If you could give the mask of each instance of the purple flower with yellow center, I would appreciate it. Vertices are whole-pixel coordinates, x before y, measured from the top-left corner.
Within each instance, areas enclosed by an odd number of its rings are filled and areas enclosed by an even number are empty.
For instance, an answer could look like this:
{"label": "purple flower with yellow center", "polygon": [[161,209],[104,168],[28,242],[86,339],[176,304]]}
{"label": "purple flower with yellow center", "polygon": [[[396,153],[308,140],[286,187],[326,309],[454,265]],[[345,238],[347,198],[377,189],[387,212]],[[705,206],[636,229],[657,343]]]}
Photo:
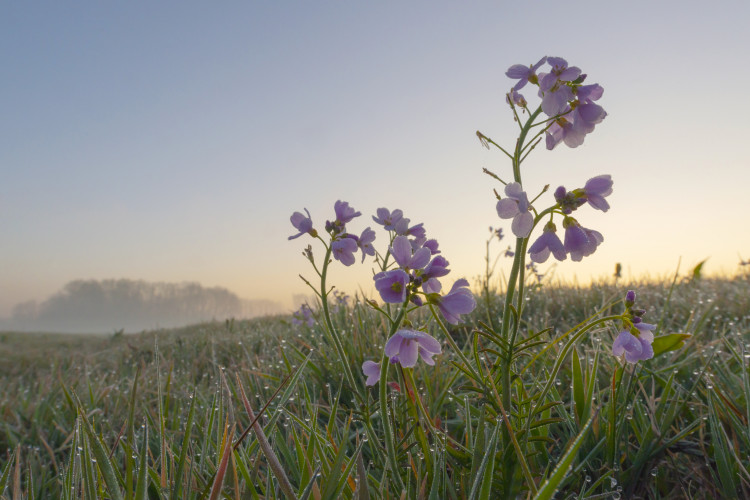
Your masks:
{"label": "purple flower with yellow center", "polygon": [[367,255],[374,256],[375,254],[375,249],[371,243],[376,239],[376,233],[368,226],[362,233],[358,239],[357,244],[362,253],[362,261],[363,263]]}
{"label": "purple flower with yellow center", "polygon": [[360,216],[362,212],[355,211],[354,208],[349,206],[348,202],[343,202],[339,200],[335,202],[334,208],[336,217],[335,224],[341,226],[345,225],[356,217]]}
{"label": "purple flower with yellow center", "polygon": [[520,183],[514,182],[506,185],[505,190],[507,197],[498,201],[497,206],[497,212],[500,218],[505,219],[513,218],[511,229],[515,236],[519,238],[524,238],[528,236],[533,226],[533,216],[529,211],[530,205],[526,194],[522,189]]}
{"label": "purple flower with yellow center", "polygon": [[337,239],[331,242],[331,246],[333,257],[347,266],[351,266],[356,261],[354,254],[358,248],[357,242],[355,238],[347,237]]}
{"label": "purple flower with yellow center", "polygon": [[368,377],[365,383],[368,387],[374,385],[379,381],[380,377],[380,365],[376,362],[369,360],[362,363],[362,370],[364,374]]}
{"label": "purple flower with yellow center", "polygon": [[307,213],[307,217],[303,214],[299,212],[294,212],[290,218],[292,224],[299,232],[298,234],[294,235],[288,237],[289,240],[295,239],[305,234],[309,234],[313,236],[317,234],[313,228],[313,225],[309,211],[305,208],[305,212]]}
{"label": "purple flower with yellow center", "polygon": [[540,67],[548,60],[546,56],[542,58],[534,65],[526,66],[520,64],[516,64],[510,67],[506,72],[506,76],[512,79],[518,79],[519,81],[514,85],[513,90],[517,91],[524,87],[529,81],[533,84],[538,84],[538,78],[535,71]]}
{"label": "purple flower with yellow center", "polygon": [[384,350],[385,355],[392,359],[397,358],[397,360],[403,367],[410,368],[415,366],[419,357],[428,365],[434,365],[435,363],[432,357],[442,351],[440,344],[435,338],[424,332],[408,329],[400,329],[387,341]]}
{"label": "purple flower with yellow center", "polygon": [[402,235],[394,238],[390,251],[395,260],[402,269],[422,269],[429,263],[431,255],[431,250],[426,247],[422,247],[414,251],[411,243],[407,237]]}
{"label": "purple flower with yellow center", "polygon": [[460,315],[464,314],[468,314],[476,308],[476,301],[473,295],[469,289],[469,282],[465,279],[459,279],[454,284],[449,292],[444,296],[430,299],[435,303],[447,321],[452,324],[458,324],[461,320]]}
{"label": "purple flower with yellow center", "polygon": [[551,221],[545,225],[542,235],[530,246],[529,251],[531,261],[537,263],[544,263],[549,257],[551,252],[558,261],[564,261],[567,257],[565,249],[563,244],[560,240],[556,233],[556,225]]}
{"label": "purple flower with yellow center", "polygon": [[407,288],[409,281],[409,277],[406,272],[401,269],[395,269],[387,271],[381,272],[372,277],[375,281],[375,286],[384,302],[389,303],[402,303],[406,300]]}
{"label": "purple flower with yellow center", "polygon": [[396,209],[392,212],[385,208],[378,208],[376,211],[378,217],[372,216],[373,220],[377,223],[384,226],[387,231],[395,230],[395,226],[403,217],[403,213],[401,209]]}
{"label": "purple flower with yellow center", "polygon": [[611,207],[604,198],[610,195],[613,191],[612,187],[613,183],[611,175],[602,175],[589,179],[586,183],[583,189],[586,201],[594,208],[605,212]]}
{"label": "purple flower with yellow center", "polygon": [[652,344],[654,339],[654,336],[650,329],[638,329],[636,324],[638,335],[634,335],[631,331],[626,330],[622,330],[612,345],[613,355],[619,358],[624,352],[626,361],[631,364],[636,362],[653,358],[654,352]]}

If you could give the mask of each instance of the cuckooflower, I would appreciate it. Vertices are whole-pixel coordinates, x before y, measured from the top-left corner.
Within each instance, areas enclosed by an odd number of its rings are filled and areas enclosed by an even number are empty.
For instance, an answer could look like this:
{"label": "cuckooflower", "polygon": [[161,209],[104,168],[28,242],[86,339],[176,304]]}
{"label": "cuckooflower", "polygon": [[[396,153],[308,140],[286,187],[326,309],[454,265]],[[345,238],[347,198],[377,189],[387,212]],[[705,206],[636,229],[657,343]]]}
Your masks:
{"label": "cuckooflower", "polygon": [[403,367],[411,368],[415,366],[417,361],[420,356],[425,363],[429,365],[434,365],[433,356],[441,353],[441,347],[439,342],[435,338],[424,332],[408,329],[400,329],[387,341],[384,349],[385,355],[392,359],[396,356],[398,361]]}
{"label": "cuckooflower", "polygon": [[459,279],[454,284],[451,289],[446,295],[433,299],[439,309],[447,321],[452,324],[458,324],[460,320],[460,315],[472,312],[476,306],[475,298],[469,289],[469,282],[465,279]]}
{"label": "cuckooflower", "polygon": [[626,361],[630,363],[635,363],[640,360],[645,360],[653,358],[654,354],[652,344],[654,337],[652,332],[648,330],[641,331],[637,337],[627,330],[622,330],[614,342],[612,346],[614,356],[619,357],[624,353]]}
{"label": "cuckooflower", "polygon": [[376,362],[369,360],[362,363],[362,370],[364,374],[368,377],[365,383],[368,387],[374,385],[379,381],[380,377],[380,365]]}
{"label": "cuckooflower", "polygon": [[375,249],[372,244],[376,237],[376,233],[369,227],[367,227],[360,236],[357,241],[358,246],[362,252],[362,261],[363,263],[367,255],[374,256],[375,254]]}
{"label": "cuckooflower", "polygon": [[403,217],[403,213],[401,209],[396,209],[392,212],[385,208],[378,208],[376,211],[378,217],[372,216],[373,220],[377,223],[384,226],[385,229],[389,231],[394,230],[396,225]]}
{"label": "cuckooflower", "polygon": [[406,300],[407,286],[409,282],[409,277],[406,272],[401,269],[395,269],[387,271],[381,272],[372,277],[375,281],[375,286],[384,302],[389,303],[402,303]]}
{"label": "cuckooflower", "polygon": [[438,255],[431,260],[424,269],[424,270],[421,276],[425,281],[431,278],[438,278],[447,275],[450,271],[448,268],[449,262],[442,256]]}
{"label": "cuckooflower", "polygon": [[593,254],[597,247],[603,240],[602,234],[597,231],[582,227],[576,220],[570,217],[566,217],[563,222],[563,226],[565,227],[564,248],[570,255],[572,260],[576,262],[581,261],[583,257]]}
{"label": "cuckooflower", "polygon": [[338,260],[347,266],[351,266],[355,261],[354,252],[356,252],[358,248],[357,243],[354,238],[345,237],[340,239],[337,239],[331,242],[332,253],[335,259]]}
{"label": "cuckooflower", "polygon": [[295,239],[307,233],[313,236],[318,233],[313,234],[315,231],[312,226],[313,225],[309,211],[305,208],[305,212],[307,213],[307,217],[303,214],[299,212],[294,212],[290,218],[292,224],[299,232],[298,234],[294,235],[288,237],[289,240]]}
{"label": "cuckooflower", "polygon": [[566,252],[562,242],[556,234],[556,225],[550,221],[544,228],[543,233],[530,247],[528,252],[532,261],[536,263],[544,263],[549,257],[551,252],[557,260],[562,261],[567,258]]}
{"label": "cuckooflower", "polygon": [[362,212],[355,211],[354,208],[349,206],[348,202],[343,202],[339,200],[335,202],[334,208],[336,216],[336,225],[345,225],[356,217],[360,216]]}
{"label": "cuckooflower", "polygon": [[602,175],[591,178],[587,181],[583,189],[586,201],[594,208],[605,212],[611,207],[604,198],[612,194],[613,190],[612,188],[613,182],[610,175]]}
{"label": "cuckooflower", "polygon": [[413,248],[407,236],[402,235],[395,237],[390,249],[395,261],[404,269],[423,269],[428,263],[432,254],[430,248],[422,247],[413,252]]}
{"label": "cuckooflower", "polygon": [[518,79],[519,81],[514,85],[513,90],[517,91],[524,87],[528,81],[534,84],[538,84],[538,78],[535,71],[547,61],[547,57],[545,56],[540,59],[536,64],[529,66],[518,64],[511,66],[506,72],[506,76],[512,79]]}
{"label": "cuckooflower", "polygon": [[506,185],[505,190],[506,198],[499,200],[496,207],[499,217],[503,219],[513,218],[511,229],[515,236],[519,238],[524,238],[528,236],[533,226],[533,215],[528,211],[530,207],[526,193],[522,189],[520,183],[514,182]]}

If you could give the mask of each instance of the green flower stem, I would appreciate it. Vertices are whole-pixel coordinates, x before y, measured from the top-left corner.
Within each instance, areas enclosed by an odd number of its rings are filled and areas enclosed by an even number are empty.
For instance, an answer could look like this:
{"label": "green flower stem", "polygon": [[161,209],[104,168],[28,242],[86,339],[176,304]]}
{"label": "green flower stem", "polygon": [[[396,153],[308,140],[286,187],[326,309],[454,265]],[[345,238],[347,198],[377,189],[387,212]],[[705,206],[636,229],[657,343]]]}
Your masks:
{"label": "green flower stem", "polygon": [[335,328],[331,319],[330,314],[327,297],[328,297],[328,292],[326,288],[326,282],[327,272],[330,261],[332,250],[330,246],[326,245],[326,253],[321,273],[321,279],[320,294],[322,303],[325,322],[329,336],[333,341],[336,351],[343,368],[345,376],[352,390],[359,400],[363,403],[364,399],[357,384],[350,367],[339,333]]}
{"label": "green flower stem", "polygon": [[[426,412],[422,406],[421,401],[413,375],[413,369],[401,369],[404,376],[406,394],[410,403],[409,408],[410,413],[413,420],[417,426],[416,435],[426,462],[427,468],[427,478],[433,477],[433,462],[426,434],[419,417],[419,413],[417,409],[417,405],[420,407],[423,414],[429,423],[429,417],[427,417]],[[412,386],[414,400],[408,394],[408,383]]]}
{"label": "green flower stem", "polygon": [[475,380],[479,381],[483,380],[482,376],[475,370],[459,347],[452,338],[445,325],[436,312],[433,305],[428,303],[429,308],[433,317],[441,330],[452,349],[458,355],[466,369],[470,371]]}
{"label": "green flower stem", "polygon": [[[400,489],[403,490],[404,486],[401,478],[395,451],[395,435],[391,426],[388,409],[387,382],[387,378],[390,361],[384,350],[381,362],[381,371],[379,383],[379,397],[386,447],[386,451],[392,472],[392,476]],[[404,320],[409,297],[407,293],[407,298],[402,305],[400,313],[392,324],[391,329],[387,338],[389,338],[394,335]]]}

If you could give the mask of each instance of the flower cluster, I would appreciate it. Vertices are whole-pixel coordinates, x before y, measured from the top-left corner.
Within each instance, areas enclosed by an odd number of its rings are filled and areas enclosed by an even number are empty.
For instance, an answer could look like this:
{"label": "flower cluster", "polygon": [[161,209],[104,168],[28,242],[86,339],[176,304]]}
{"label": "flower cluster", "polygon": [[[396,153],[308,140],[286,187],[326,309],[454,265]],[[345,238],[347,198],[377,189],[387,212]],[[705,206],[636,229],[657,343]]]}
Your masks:
{"label": "flower cluster", "polygon": [[[583,85],[586,76],[577,66],[569,66],[565,59],[558,57],[544,57],[535,64],[528,66],[517,64],[510,67],[505,74],[510,78],[518,80],[506,97],[506,101],[513,106],[527,108],[527,101],[518,91],[528,83],[538,86],[538,94],[541,99],[541,109],[550,119],[546,134],[546,148],[552,150],[561,142],[572,148],[583,144],[585,136],[593,131],[596,125],[608,115],[601,106],[595,103],[603,94],[603,89],[599,84]],[[547,62],[550,67],[548,72],[536,72]]]}
{"label": "flower cluster", "polygon": [[[356,261],[355,254],[358,250],[362,252],[362,263],[368,255],[375,256],[375,250],[372,244],[376,236],[374,231],[368,226],[359,236],[347,232],[345,225],[357,217],[361,216],[361,212],[357,211],[346,202],[339,200],[334,203],[334,210],[336,217],[334,221],[326,221],[325,229],[331,237],[330,246],[331,253],[335,259],[347,266],[351,266]],[[313,237],[318,237],[318,232],[314,229],[309,211],[305,209],[307,216],[299,212],[295,212],[290,218],[292,225],[300,232],[289,237],[290,240],[308,234]]]}
{"label": "flower cluster", "polygon": [[625,354],[625,358],[628,363],[636,363],[637,361],[651,359],[654,355],[654,351],[652,345],[654,338],[653,330],[657,329],[655,325],[642,322],[642,317],[645,313],[645,309],[638,309],[634,308],[635,302],[635,292],[631,290],[627,292],[625,300],[626,311],[623,315],[623,320],[624,326],[612,345],[613,355],[618,357]]}
{"label": "flower cluster", "polygon": [[[586,203],[598,210],[606,212],[610,207],[605,198],[613,192],[611,175],[600,175],[588,180],[583,188],[567,191],[562,185],[556,189],[554,195],[556,203],[549,211],[563,216],[564,241],[557,236],[557,227],[551,220],[544,226],[542,234],[527,249],[533,263],[545,263],[551,254],[559,261],[566,260],[568,254],[573,261],[581,261],[583,257],[591,255],[603,241],[603,235],[598,231],[584,227],[574,218],[569,215]],[[517,238],[526,238],[534,227],[533,207],[529,204],[527,195],[517,182],[506,185],[505,192],[508,197],[497,202],[497,214],[502,218],[513,218],[512,231]]]}
{"label": "flower cluster", "polygon": [[461,315],[473,311],[476,306],[476,302],[468,287],[468,282],[463,279],[456,281],[448,293],[441,296],[442,284],[439,279],[450,273],[448,260],[440,254],[438,242],[432,238],[428,240],[422,223],[409,227],[409,219],[405,219],[401,210],[390,211],[381,207],[378,211],[378,218],[372,217],[375,221],[394,233],[389,252],[398,267],[382,271],[374,275],[375,287],[384,302],[394,304],[403,304],[410,302],[418,306],[424,305],[423,297],[431,304],[436,305],[448,322],[454,324],[458,323]]}

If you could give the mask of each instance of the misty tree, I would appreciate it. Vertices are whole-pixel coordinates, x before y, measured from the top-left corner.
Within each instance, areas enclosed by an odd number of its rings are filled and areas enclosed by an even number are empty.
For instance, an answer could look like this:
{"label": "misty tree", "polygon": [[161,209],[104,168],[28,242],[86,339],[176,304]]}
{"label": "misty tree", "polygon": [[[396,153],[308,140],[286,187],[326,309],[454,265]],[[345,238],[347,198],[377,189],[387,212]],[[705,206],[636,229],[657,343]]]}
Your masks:
{"label": "misty tree", "polygon": [[57,293],[47,300],[38,304],[32,301],[19,304],[13,309],[12,323],[30,329],[65,331],[111,331],[124,328],[130,331],[152,328],[182,325],[215,319],[221,320],[241,315],[248,309],[247,301],[243,301],[233,292],[221,287],[204,287],[198,283],[153,283],[140,280],[111,279],[107,280],[77,280],[69,282]]}

